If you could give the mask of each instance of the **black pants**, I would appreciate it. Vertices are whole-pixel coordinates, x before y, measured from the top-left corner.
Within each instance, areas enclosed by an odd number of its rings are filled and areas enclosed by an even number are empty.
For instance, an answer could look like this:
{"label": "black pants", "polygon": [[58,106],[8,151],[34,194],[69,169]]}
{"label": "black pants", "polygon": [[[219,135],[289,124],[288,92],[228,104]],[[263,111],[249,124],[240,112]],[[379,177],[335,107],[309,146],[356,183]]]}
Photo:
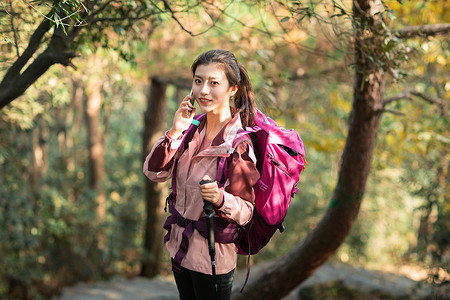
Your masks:
{"label": "black pants", "polygon": [[[193,271],[187,269],[182,267],[181,273],[173,272],[180,297],[180,300],[214,300],[214,292],[212,275],[209,275]],[[221,275],[217,275],[216,278],[218,289],[218,300],[230,300],[231,296],[232,286],[234,278],[234,269],[228,273]]]}

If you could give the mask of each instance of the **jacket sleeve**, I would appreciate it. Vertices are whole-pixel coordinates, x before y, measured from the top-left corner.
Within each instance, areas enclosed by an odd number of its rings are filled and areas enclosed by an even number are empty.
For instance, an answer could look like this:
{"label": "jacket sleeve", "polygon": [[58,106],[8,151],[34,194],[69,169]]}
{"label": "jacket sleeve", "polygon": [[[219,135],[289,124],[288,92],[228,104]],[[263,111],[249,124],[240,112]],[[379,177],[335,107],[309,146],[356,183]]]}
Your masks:
{"label": "jacket sleeve", "polygon": [[165,181],[171,177],[173,170],[175,158],[176,153],[178,148],[181,144],[183,136],[181,135],[177,140],[170,138],[167,131],[163,137],[159,138],[146,158],[143,167],[143,173],[151,180],[157,182],[161,182]]}
{"label": "jacket sleeve", "polygon": [[216,204],[217,210],[221,216],[242,226],[249,222],[252,217],[255,199],[255,194],[253,188],[259,179],[260,175],[256,167],[256,160],[250,142],[243,142],[238,145],[229,162],[228,173],[228,178],[223,189],[221,191],[221,196],[218,203]]}

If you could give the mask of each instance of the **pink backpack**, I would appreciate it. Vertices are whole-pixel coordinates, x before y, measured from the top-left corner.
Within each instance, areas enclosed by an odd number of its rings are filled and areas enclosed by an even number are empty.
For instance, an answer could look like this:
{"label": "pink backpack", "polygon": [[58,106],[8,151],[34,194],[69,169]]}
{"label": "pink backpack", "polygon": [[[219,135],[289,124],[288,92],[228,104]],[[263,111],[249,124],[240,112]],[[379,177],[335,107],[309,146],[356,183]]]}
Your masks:
{"label": "pink backpack", "polygon": [[[254,126],[238,132],[233,144],[233,150],[240,143],[251,138],[257,161],[257,168],[260,173],[260,179],[254,188],[255,192],[255,208],[251,221],[241,230],[238,240],[234,242],[238,248],[238,254],[251,255],[258,253],[269,241],[278,228],[282,233],[284,229],[283,223],[292,198],[298,191],[297,184],[301,173],[305,168],[306,163],[304,145],[299,135],[293,130],[286,130],[278,126],[276,122],[257,110]],[[227,172],[227,158],[220,158],[216,181],[225,183]]]}

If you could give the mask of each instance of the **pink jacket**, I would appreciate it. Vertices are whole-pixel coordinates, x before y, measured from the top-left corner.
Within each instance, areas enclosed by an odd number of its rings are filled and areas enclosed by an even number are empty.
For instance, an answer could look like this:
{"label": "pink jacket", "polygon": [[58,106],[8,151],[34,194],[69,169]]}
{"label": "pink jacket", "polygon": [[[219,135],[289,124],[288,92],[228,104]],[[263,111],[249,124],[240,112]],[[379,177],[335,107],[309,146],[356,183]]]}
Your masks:
{"label": "pink jacket", "polygon": [[[255,166],[256,159],[250,142],[241,143],[233,153],[232,148],[232,142],[238,130],[242,127],[238,112],[233,118],[218,134],[212,141],[211,146],[197,153],[205,135],[205,118],[199,126],[187,148],[179,158],[177,150],[182,141],[182,137],[176,140],[172,139],[167,133],[157,141],[144,163],[143,171],[146,176],[153,181],[165,181],[172,176],[174,160],[178,158],[176,181],[176,203],[175,207],[184,218],[198,220],[203,214],[203,201],[201,195],[199,183],[206,174],[211,178],[216,179],[218,157],[233,154],[228,170],[228,179],[221,191],[221,196],[215,208],[217,214],[230,221],[243,226],[250,221],[253,211],[255,197],[253,187],[259,179],[259,173]],[[189,249],[181,264],[184,268],[207,274],[212,274],[211,264],[208,249],[207,240],[195,230],[189,241]],[[237,256],[237,250],[234,244],[226,244],[216,243],[216,274],[225,274],[236,268]],[[179,249],[182,237],[183,228],[174,223],[171,230],[170,238],[166,245],[172,259]]]}

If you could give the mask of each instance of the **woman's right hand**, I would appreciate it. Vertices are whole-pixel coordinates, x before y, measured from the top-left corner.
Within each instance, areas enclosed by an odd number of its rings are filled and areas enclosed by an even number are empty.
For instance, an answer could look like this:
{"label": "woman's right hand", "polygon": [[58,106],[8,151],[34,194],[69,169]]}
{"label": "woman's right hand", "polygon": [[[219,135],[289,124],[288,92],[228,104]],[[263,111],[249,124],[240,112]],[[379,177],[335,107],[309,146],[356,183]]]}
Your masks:
{"label": "woman's right hand", "polygon": [[170,138],[177,139],[181,135],[184,130],[188,129],[192,121],[195,114],[195,108],[190,102],[191,96],[188,95],[184,98],[175,114],[173,121],[172,127],[169,131]]}

